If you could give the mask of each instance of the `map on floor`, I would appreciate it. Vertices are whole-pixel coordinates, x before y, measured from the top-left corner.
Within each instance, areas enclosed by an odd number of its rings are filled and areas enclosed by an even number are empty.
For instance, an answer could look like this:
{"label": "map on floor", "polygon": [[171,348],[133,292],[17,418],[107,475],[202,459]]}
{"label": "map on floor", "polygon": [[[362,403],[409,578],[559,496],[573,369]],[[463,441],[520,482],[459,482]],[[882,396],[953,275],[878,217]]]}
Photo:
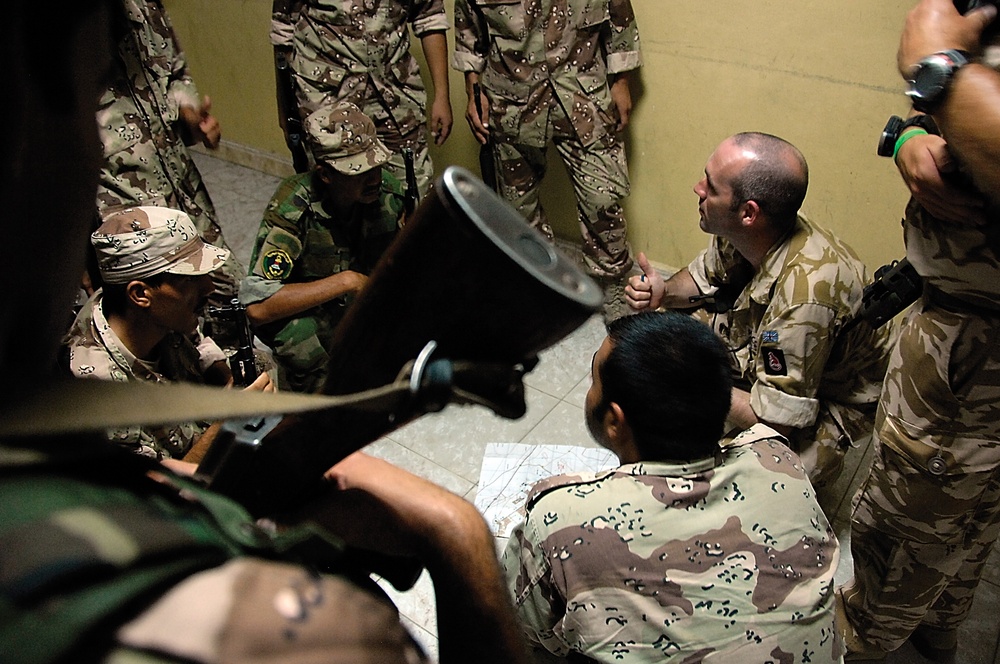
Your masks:
{"label": "map on floor", "polygon": [[614,454],[605,449],[576,446],[536,445],[517,443],[491,443],[486,446],[475,503],[496,537],[508,537],[515,526],[523,519],[525,501],[529,490],[538,481],[554,475],[581,472],[593,472],[619,466]]}

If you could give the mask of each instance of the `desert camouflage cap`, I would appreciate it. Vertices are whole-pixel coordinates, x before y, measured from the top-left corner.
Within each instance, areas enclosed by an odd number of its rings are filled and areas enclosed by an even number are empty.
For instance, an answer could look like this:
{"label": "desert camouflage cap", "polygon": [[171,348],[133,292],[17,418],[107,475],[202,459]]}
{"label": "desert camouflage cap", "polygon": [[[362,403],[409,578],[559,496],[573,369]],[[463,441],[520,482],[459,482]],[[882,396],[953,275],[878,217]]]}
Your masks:
{"label": "desert camouflage cap", "polygon": [[163,207],[140,206],[128,208],[108,214],[98,229],[91,235],[91,242],[96,252],[99,270],[104,281],[110,284],[120,284],[165,272],[184,275],[200,275],[209,273],[222,265],[230,255],[229,250],[204,243],[188,215],[183,212]]}
{"label": "desert camouflage cap", "polygon": [[391,153],[379,139],[373,122],[352,103],[342,102],[330,107],[321,108],[308,116],[305,122],[306,134],[315,160],[325,162],[341,173],[351,175],[363,173],[384,164],[389,160]]}

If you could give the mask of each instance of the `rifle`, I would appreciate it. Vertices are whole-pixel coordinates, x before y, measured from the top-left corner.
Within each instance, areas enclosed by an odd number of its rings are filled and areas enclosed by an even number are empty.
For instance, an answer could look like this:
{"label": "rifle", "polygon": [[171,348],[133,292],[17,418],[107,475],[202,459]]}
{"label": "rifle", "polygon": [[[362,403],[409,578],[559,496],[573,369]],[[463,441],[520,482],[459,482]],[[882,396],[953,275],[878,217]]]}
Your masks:
{"label": "rifle", "polygon": [[[600,288],[507,204],[466,170],[449,166],[377,263],[365,286],[338,325],[330,348],[329,375],[323,391],[329,395],[351,395],[353,402],[312,413],[229,422],[198,468],[197,475],[215,489],[234,498],[259,516],[299,506],[324,492],[323,472],[347,455],[424,413],[442,409],[448,402],[485,404],[503,417],[514,419],[525,413],[523,376],[535,366],[538,353],[573,331],[597,310],[604,298]],[[453,300],[471,303],[468,307],[453,307]],[[446,286],[454,297],[440,297]]]}
{"label": "rifle", "polygon": [[284,134],[286,143],[292,155],[293,167],[297,173],[303,173],[309,170],[309,160],[304,141],[304,127],[299,115],[293,74],[287,58],[287,50],[279,47],[274,47],[276,86],[276,94],[279,116],[279,124]]}
{"label": "rifle", "polygon": [[412,148],[407,147],[402,149],[402,154],[404,162],[406,186],[404,197],[404,210],[406,218],[409,219],[413,214],[419,201],[419,192],[416,178],[414,160],[414,152]]}
{"label": "rifle", "polygon": [[[498,191],[498,187],[494,157],[494,142],[491,135],[485,144],[481,146],[479,156],[480,169],[483,182],[494,191]],[[472,85],[475,105],[479,117],[482,118],[483,111],[481,97],[481,86],[478,81]]]}
{"label": "rifle", "polygon": [[253,346],[253,339],[248,319],[245,306],[241,304],[238,298],[233,298],[228,306],[210,307],[208,313],[233,321],[237,329],[238,348],[234,354],[230,356],[229,362],[233,377],[234,385],[238,387],[245,387],[251,384],[258,376]]}

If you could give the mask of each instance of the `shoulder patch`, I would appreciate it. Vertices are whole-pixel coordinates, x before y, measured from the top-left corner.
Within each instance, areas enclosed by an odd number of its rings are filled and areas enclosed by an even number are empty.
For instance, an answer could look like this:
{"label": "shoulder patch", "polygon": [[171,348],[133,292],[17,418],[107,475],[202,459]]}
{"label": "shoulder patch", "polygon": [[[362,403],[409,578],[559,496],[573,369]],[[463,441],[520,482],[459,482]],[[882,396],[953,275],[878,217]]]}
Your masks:
{"label": "shoulder patch", "polygon": [[787,367],[783,352],[782,350],[775,348],[763,348],[761,351],[763,357],[765,372],[768,375],[778,375],[782,376],[787,375]]}
{"label": "shoulder patch", "polygon": [[282,280],[288,277],[291,273],[293,266],[293,262],[288,253],[283,250],[277,249],[272,249],[263,256],[261,261],[263,276],[268,279],[275,280]]}

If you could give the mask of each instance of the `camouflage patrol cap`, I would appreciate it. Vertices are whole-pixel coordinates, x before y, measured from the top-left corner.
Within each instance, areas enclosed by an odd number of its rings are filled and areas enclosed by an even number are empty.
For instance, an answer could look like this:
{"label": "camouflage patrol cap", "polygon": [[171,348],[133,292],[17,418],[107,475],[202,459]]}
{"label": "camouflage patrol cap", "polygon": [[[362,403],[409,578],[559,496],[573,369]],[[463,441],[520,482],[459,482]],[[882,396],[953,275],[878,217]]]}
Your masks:
{"label": "camouflage patrol cap", "polygon": [[104,218],[103,224],[91,235],[91,242],[96,252],[99,270],[104,281],[109,284],[121,284],[166,272],[183,275],[204,275],[220,267],[230,255],[229,250],[204,243],[189,217],[184,212],[162,207],[140,206],[113,212]]}
{"label": "camouflage patrol cap", "polygon": [[379,139],[373,122],[352,103],[343,102],[331,107],[321,108],[308,116],[305,121],[306,135],[315,160],[325,162],[339,172],[349,175],[364,173],[387,162],[392,154]]}

